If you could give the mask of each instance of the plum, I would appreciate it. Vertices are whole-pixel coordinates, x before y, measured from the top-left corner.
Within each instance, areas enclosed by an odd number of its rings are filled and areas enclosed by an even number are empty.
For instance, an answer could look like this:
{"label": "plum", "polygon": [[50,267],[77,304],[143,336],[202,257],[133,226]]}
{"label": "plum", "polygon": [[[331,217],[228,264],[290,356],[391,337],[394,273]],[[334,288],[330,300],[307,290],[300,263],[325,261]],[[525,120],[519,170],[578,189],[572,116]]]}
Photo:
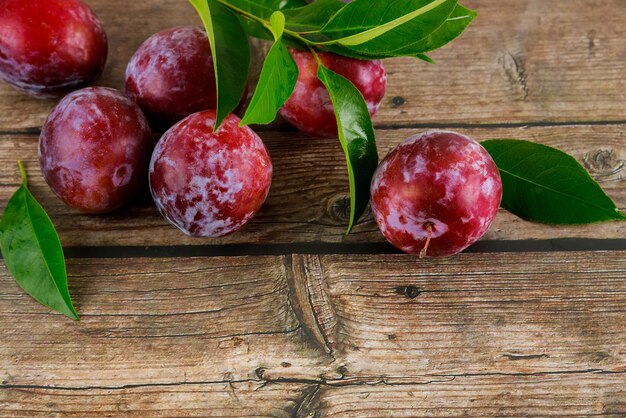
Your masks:
{"label": "plum", "polygon": [[103,213],[112,211],[128,203],[144,187],[150,156],[154,143],[148,124],[140,108],[131,100],[116,90],[102,87],[90,87],[71,93],[61,100],[48,117],[42,129],[39,145],[39,158],[44,178],[58,197],[69,205],[86,212]]}
{"label": "plum", "polygon": [[86,3],[81,0],[1,0],[0,5],[0,78],[16,88],[32,96],[40,98],[54,97],[91,83],[98,79],[104,69],[108,48],[107,38],[102,23]]}
{"label": "plum", "polygon": [[[182,26],[164,30],[153,35],[142,44],[132,57],[126,69],[125,82],[126,92],[138,103],[154,126],[168,127],[189,115],[203,110],[216,109],[216,85],[211,50],[207,35],[202,29],[191,26]],[[246,95],[245,91],[242,100]]]}
{"label": "plum", "polygon": [[159,141],[152,155],[149,178],[152,195],[157,206],[162,215],[186,234],[199,237],[219,237],[238,231],[255,215],[265,201],[271,185],[272,165],[267,150],[258,135],[248,127],[239,127],[240,119],[232,114],[227,117],[217,131],[213,131],[215,120],[215,111],[209,110],[196,113],[182,120],[167,131]]}
{"label": "plum", "polygon": [[[318,64],[310,52],[290,50],[299,70],[298,81],[291,97],[280,110],[280,115],[302,132],[315,136],[326,137],[337,136],[338,130],[331,99],[323,84],[317,77]],[[375,114],[378,109],[386,90],[387,76],[382,61],[378,60],[367,61],[349,58],[330,53],[318,53],[319,58],[326,67],[350,80],[362,94],[367,104],[371,117]]]}
{"label": "plum", "polygon": [[380,230],[389,242],[405,252],[416,255],[435,257],[452,255],[462,251],[484,235],[494,220],[502,198],[502,183],[498,169],[492,158],[480,144],[471,138],[450,131],[430,131],[407,139],[390,152],[375,172],[371,188],[371,206]]}

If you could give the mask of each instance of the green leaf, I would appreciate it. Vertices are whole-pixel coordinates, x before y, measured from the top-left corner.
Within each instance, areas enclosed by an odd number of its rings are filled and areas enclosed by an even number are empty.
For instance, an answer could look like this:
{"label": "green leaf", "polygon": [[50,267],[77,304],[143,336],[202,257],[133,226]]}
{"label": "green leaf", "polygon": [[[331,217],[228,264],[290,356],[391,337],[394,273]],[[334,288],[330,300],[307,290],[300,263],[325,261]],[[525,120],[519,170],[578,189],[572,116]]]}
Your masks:
{"label": "green leaf", "polygon": [[276,11],[281,11],[290,9],[303,7],[309,4],[304,0],[235,0],[217,0],[222,4],[239,12],[247,13],[263,19],[268,19]]}
{"label": "green leaf", "polygon": [[27,293],[40,303],[73,319],[78,320],[77,314],[73,306],[69,292],[64,255],[58,236],[52,223],[45,211],[28,190],[26,174],[20,162],[18,162],[22,176],[22,184],[10,199],[0,220],[0,246],[6,266],[17,282]]}
{"label": "green leaf", "polygon": [[261,21],[267,20],[271,16],[274,11],[286,11],[296,8],[301,8],[309,4],[304,0],[265,0],[261,2],[249,0],[230,0],[226,2],[222,1],[222,4],[238,13],[239,20],[247,34],[254,37],[267,40],[273,40],[272,32]]}
{"label": "green leaf", "polygon": [[239,15],[238,17],[241,24],[246,34],[253,37],[265,40],[272,40],[273,38],[270,30],[259,21],[249,19],[243,16]]}
{"label": "green leaf", "polygon": [[290,9],[284,11],[286,22],[286,26],[290,29],[301,33],[313,31],[319,31],[323,26],[327,24],[329,20],[343,8],[347,5],[337,0],[318,0],[303,7]]}
{"label": "green leaf", "polygon": [[328,91],[332,101],[337,122],[339,138],[346,157],[349,175],[351,204],[350,219],[347,233],[350,232],[354,224],[363,213],[369,201],[371,180],[378,164],[378,157],[374,131],[368,109],[363,97],[357,88],[348,80],[342,76],[326,68],[318,60],[318,76]]}
{"label": "green leaf", "polygon": [[414,58],[417,58],[431,64],[435,64],[435,61],[431,58],[425,54],[421,53],[417,53],[419,54],[414,55]]}
{"label": "green leaf", "polygon": [[338,13],[321,29],[320,33],[332,39],[327,43],[338,43],[345,46],[357,46],[387,35],[378,42],[389,49],[397,48],[410,40],[418,40],[427,36],[443,24],[456,6],[458,0],[391,0],[383,2],[373,2],[369,0],[356,0],[347,5]]}
{"label": "green leaf", "polygon": [[474,19],[478,13],[459,4],[458,3],[452,13],[440,27],[426,37],[394,50],[386,49],[386,52],[393,56],[411,56],[438,49],[460,36]]}
{"label": "green leaf", "polygon": [[274,12],[270,19],[271,25],[275,40],[274,44],[266,56],[257,86],[248,108],[241,122],[241,126],[252,124],[268,124],[274,120],[278,111],[291,95],[296,85],[298,77],[298,67],[282,40],[285,22],[285,16],[280,12]]}
{"label": "green leaf", "polygon": [[237,16],[215,0],[189,0],[200,16],[206,30],[211,47],[216,81],[217,102],[215,130],[217,130],[223,119],[237,107],[243,94],[247,82],[250,59],[250,51],[247,36]]}
{"label": "green leaf", "polygon": [[[395,55],[388,55],[384,53],[370,53],[360,52],[355,50],[351,48],[345,47],[341,45],[325,45],[318,49],[325,51],[332,52],[344,56],[357,59],[366,60],[379,60],[396,57]],[[411,54],[407,55],[407,56],[419,59],[431,64],[436,62],[425,54],[421,53],[416,54]]]}
{"label": "green leaf", "polygon": [[559,150],[543,145],[527,141],[507,139],[496,139],[482,142],[482,144],[492,156],[500,171],[503,183],[503,194],[502,207],[516,215],[528,220],[550,224],[585,224],[613,220],[626,220],[626,215],[618,211],[616,206],[589,174],[574,158]]}

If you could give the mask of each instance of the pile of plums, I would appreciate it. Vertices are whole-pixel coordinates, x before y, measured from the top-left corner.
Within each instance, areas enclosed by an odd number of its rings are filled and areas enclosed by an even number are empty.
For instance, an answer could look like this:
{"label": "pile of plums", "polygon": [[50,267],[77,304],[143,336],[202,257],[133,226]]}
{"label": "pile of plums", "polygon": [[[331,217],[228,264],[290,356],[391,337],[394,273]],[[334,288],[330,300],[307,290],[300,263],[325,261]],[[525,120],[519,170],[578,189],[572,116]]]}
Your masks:
{"label": "pile of plums", "polygon": [[[147,179],[157,208],[170,222],[189,235],[203,237],[220,237],[239,230],[257,213],[267,197],[272,179],[272,164],[267,150],[259,136],[250,127],[241,127],[239,117],[229,114],[218,131],[214,132],[216,96],[211,50],[205,31],[188,25],[164,30],[148,38],[133,55],[126,69],[124,93],[105,87],[85,87],[98,79],[104,69],[108,46],[102,23],[82,0],[3,0],[0,16],[0,77],[12,86],[35,97],[57,97],[66,93],[46,120],[40,137],[39,158],[45,180],[62,201],[87,213],[107,213],[123,206],[139,194]],[[456,133],[439,131],[411,137],[394,149],[381,164],[372,183],[372,210],[383,234],[395,246],[408,253],[443,257],[460,251],[479,239],[491,225],[500,203],[502,187],[497,167],[478,142]],[[298,129],[312,136],[337,136],[337,125],[330,97],[317,77],[317,63],[309,52],[291,50],[300,72],[294,93],[281,110],[281,115]],[[320,57],[325,66],[351,80],[363,96],[372,115],[377,111],[386,89],[386,74],[381,61],[362,61],[322,52]],[[169,128],[155,145],[151,131]]]}

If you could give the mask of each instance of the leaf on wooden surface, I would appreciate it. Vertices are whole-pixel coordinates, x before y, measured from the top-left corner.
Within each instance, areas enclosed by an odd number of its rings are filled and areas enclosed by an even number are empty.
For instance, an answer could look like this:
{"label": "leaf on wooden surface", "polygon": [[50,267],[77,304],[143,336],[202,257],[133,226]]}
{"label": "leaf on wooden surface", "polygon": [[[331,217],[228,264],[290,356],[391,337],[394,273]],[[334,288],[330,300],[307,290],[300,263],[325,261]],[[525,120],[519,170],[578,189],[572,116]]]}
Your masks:
{"label": "leaf on wooden surface", "polygon": [[22,184],[10,199],[0,220],[0,248],[7,268],[20,286],[25,291],[40,303],[73,319],[78,320],[77,314],[73,306],[69,292],[65,262],[63,250],[54,226],[46,212],[29,191],[25,172],[22,165],[18,162],[22,176]]}
{"label": "leaf on wooden surface", "polygon": [[543,145],[527,141],[508,139],[493,139],[481,143],[491,155],[498,167],[502,176],[503,188],[502,207],[522,218],[532,221],[550,224],[587,224],[597,222],[615,220],[626,220],[626,215],[620,212],[614,203],[589,174],[574,158],[559,150]]}
{"label": "leaf on wooden surface", "polygon": [[240,101],[246,86],[250,61],[250,51],[247,37],[238,17],[216,0],[189,0],[199,14],[204,26],[210,42],[213,60],[216,83],[217,101],[215,128],[217,130],[224,118],[236,108]]}
{"label": "leaf on wooden surface", "polygon": [[318,60],[318,76],[328,91],[332,101],[337,122],[339,139],[346,156],[349,176],[351,204],[350,219],[347,233],[349,233],[357,220],[362,214],[367,206],[370,196],[370,184],[378,163],[378,157],[374,131],[368,109],[362,94],[351,82],[342,76],[328,69]]}
{"label": "leaf on wooden surface", "polygon": [[298,77],[298,67],[290,53],[282,41],[285,22],[285,16],[280,12],[275,12],[270,19],[272,29],[275,40],[274,44],[266,56],[256,89],[246,112],[241,122],[241,126],[252,124],[268,124],[274,120],[278,111],[291,95],[296,85]]}

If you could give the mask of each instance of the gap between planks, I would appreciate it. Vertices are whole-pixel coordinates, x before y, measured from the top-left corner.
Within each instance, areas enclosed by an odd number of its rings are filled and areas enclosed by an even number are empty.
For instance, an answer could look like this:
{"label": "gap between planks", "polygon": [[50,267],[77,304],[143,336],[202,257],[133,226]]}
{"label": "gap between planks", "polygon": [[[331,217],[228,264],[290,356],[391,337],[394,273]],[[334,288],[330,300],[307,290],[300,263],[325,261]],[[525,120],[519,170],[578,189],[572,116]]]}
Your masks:
{"label": "gap between planks", "polygon": [[[403,254],[401,251],[386,243],[343,244],[337,243],[293,243],[289,244],[262,244],[200,245],[196,246],[184,245],[162,246],[103,246],[63,247],[67,259],[105,258],[170,258],[215,257],[264,256],[276,256],[297,254],[310,255],[372,255]],[[480,241],[462,252],[466,254],[503,253],[546,253],[571,252],[626,251],[626,239],[593,239],[571,238],[573,239]],[[4,259],[0,252],[0,260]]]}
{"label": "gap between planks", "polygon": [[[164,258],[209,257],[263,256],[301,254],[318,255],[334,255],[403,254],[401,251],[386,243],[347,244],[329,243],[294,243],[290,244],[211,245],[201,246],[144,246],[70,247],[64,249],[67,258]],[[587,251],[591,252],[604,251],[626,251],[626,239],[572,239],[490,241],[480,241],[463,252],[467,254],[498,253],[509,253],[572,252]]]}

